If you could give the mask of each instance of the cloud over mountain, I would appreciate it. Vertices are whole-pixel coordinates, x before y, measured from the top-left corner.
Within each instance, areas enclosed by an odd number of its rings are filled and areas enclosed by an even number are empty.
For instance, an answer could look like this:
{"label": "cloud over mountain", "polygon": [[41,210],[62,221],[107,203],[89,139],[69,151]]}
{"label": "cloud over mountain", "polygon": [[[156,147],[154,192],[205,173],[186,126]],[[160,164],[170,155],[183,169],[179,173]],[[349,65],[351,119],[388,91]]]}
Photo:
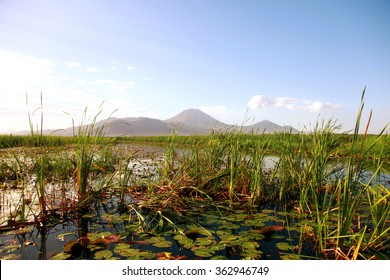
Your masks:
{"label": "cloud over mountain", "polygon": [[248,107],[252,109],[260,109],[270,107],[283,107],[292,110],[307,110],[311,112],[315,112],[320,111],[326,109],[336,109],[341,107],[340,105],[327,102],[316,101],[302,100],[294,98],[286,97],[277,97],[275,98],[270,96],[264,95],[256,95],[250,98],[248,103]]}

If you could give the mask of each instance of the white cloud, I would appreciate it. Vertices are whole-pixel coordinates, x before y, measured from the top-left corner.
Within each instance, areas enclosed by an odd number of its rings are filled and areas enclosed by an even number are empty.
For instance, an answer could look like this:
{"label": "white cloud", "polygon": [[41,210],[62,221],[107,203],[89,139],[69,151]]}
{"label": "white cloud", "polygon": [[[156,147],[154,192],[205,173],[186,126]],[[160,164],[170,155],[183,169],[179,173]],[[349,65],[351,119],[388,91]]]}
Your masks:
{"label": "white cloud", "polygon": [[303,100],[287,97],[279,97],[275,98],[270,96],[264,95],[255,95],[250,99],[248,103],[248,107],[252,109],[260,109],[270,107],[283,107],[292,110],[309,110],[310,112],[314,112],[321,111],[327,109],[336,109],[341,107],[340,105],[327,102],[315,101]]}
{"label": "white cloud", "polygon": [[285,97],[283,97],[279,98],[274,98],[275,106],[285,107],[289,109],[295,109],[296,107],[296,100],[293,98]]}
{"label": "white cloud", "polygon": [[135,69],[135,67],[133,66],[128,66],[127,69],[128,70],[130,71]]}
{"label": "white cloud", "polygon": [[86,69],[88,70],[86,71],[96,73],[98,72],[102,72],[102,69],[99,67],[90,67]]}
{"label": "white cloud", "polygon": [[70,68],[77,68],[81,66],[81,64],[73,61],[69,61],[71,62],[65,62],[64,65]]}
{"label": "white cloud", "polygon": [[272,97],[264,95],[256,95],[252,97],[249,102],[248,105],[249,108],[256,109],[268,107],[275,105],[275,101]]}
{"label": "white cloud", "polygon": [[316,101],[312,102],[309,102],[308,106],[307,104],[307,109],[311,110],[309,111],[311,112],[315,112],[320,111],[326,109],[336,109],[341,107],[340,105],[336,104],[332,104],[328,102],[325,102]]}

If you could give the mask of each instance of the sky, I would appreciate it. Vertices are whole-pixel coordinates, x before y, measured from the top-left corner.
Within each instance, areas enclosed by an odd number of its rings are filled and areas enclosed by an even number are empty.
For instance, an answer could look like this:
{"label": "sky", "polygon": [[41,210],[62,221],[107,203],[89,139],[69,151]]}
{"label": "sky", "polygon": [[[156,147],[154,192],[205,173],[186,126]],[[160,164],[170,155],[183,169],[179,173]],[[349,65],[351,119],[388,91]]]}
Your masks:
{"label": "sky", "polygon": [[379,133],[390,121],[390,11],[390,0],[325,1],[299,0],[161,0],[59,1],[0,0],[0,134],[29,129],[29,113],[35,126],[40,126],[41,96],[43,103],[44,129],[72,127],[72,117],[76,123],[81,121],[83,113],[87,107],[87,119],[93,118],[100,110],[99,118],[116,117],[146,117],[167,119],[188,108],[198,108],[215,118],[229,124],[251,124],[266,119],[281,125],[290,125],[298,129],[310,129],[319,120],[335,119],[345,132],[353,129],[359,107],[362,91],[366,86],[363,125],[367,122],[370,109],[373,113],[369,133]]}

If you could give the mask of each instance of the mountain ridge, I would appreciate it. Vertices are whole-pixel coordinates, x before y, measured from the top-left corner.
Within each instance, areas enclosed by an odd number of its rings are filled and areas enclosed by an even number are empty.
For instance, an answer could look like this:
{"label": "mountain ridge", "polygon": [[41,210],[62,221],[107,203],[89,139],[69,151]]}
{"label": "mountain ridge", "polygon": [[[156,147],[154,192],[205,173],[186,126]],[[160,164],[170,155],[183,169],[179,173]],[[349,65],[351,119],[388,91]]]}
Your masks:
{"label": "mountain ridge", "polygon": [[[163,120],[146,117],[128,117],[120,118],[112,117],[112,118],[96,122],[94,127],[100,127],[105,124],[105,136],[159,136],[168,135],[171,131],[175,130],[178,135],[205,135],[210,134],[216,131],[236,130],[246,133],[252,133],[257,134],[287,131],[297,132],[292,126],[281,126],[268,120],[264,120],[250,125],[229,125],[214,118],[199,109],[191,108],[182,111],[170,118]],[[52,129],[43,131],[44,134],[57,135],[73,135],[73,133],[78,131],[78,127],[69,127],[64,129]],[[29,134],[26,132],[21,132],[17,134]]]}

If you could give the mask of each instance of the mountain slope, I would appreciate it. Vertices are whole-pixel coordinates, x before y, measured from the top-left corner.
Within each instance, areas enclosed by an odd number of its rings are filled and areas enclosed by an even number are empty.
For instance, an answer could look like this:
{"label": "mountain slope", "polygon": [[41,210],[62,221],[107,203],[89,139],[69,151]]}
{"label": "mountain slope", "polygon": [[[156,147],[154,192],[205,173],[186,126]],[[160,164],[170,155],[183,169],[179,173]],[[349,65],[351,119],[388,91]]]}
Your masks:
{"label": "mountain slope", "polygon": [[246,126],[245,129],[246,132],[252,132],[262,134],[260,133],[265,133],[284,132],[291,131],[295,133],[297,132],[295,129],[290,126],[281,126],[274,123],[268,120],[264,120],[259,122],[258,122],[250,126]]}
{"label": "mountain slope", "polygon": [[187,109],[176,115],[166,120],[164,122],[176,125],[185,129],[191,128],[200,131],[204,131],[205,133],[210,132],[214,128],[219,127],[223,127],[227,126],[227,125],[219,121],[198,109]]}
{"label": "mountain slope", "polygon": [[[281,126],[266,120],[247,126],[243,127],[228,125],[212,117],[198,109],[188,109],[166,120],[162,120],[144,117],[112,118],[108,120],[103,120],[95,123],[95,130],[104,125],[105,127],[105,136],[151,136],[168,135],[173,129],[180,135],[196,135],[209,134],[217,130],[225,131],[227,130],[241,130],[246,133],[270,133],[286,131],[298,132],[290,126]],[[53,130],[44,130],[43,134],[50,135],[69,135],[77,134],[79,127]],[[21,132],[17,134],[28,134],[28,132]]]}

